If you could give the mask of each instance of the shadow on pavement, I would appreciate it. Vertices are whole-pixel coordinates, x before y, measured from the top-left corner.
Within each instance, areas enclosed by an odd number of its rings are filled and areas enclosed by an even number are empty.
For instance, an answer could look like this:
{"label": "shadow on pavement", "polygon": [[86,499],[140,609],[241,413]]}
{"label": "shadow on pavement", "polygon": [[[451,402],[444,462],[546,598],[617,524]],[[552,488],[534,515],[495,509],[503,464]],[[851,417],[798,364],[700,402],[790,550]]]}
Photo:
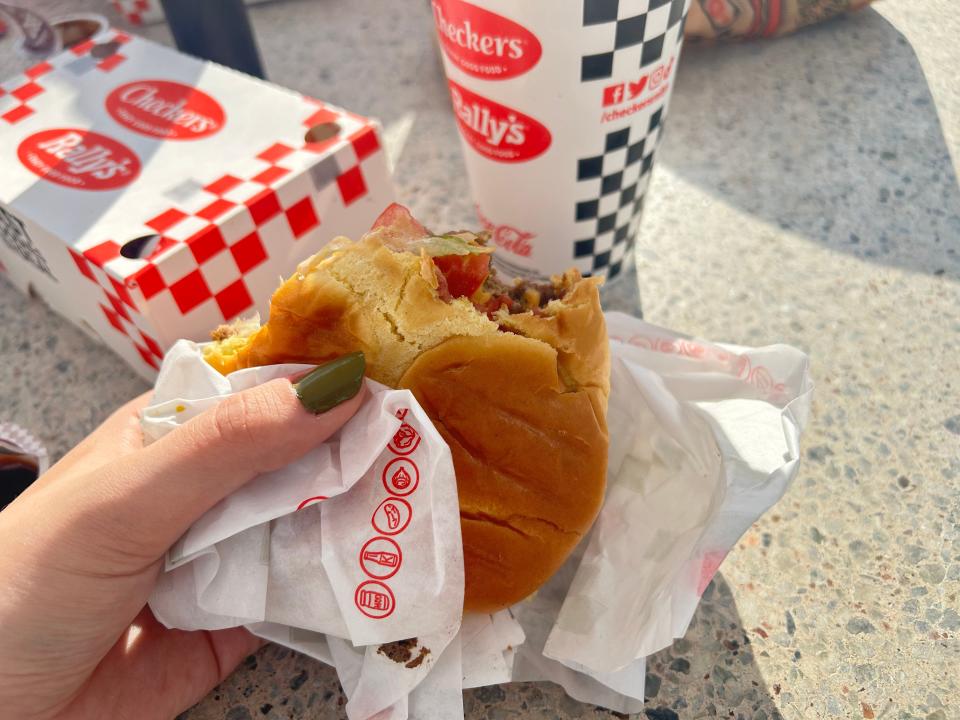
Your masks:
{"label": "shadow on pavement", "polygon": [[684,52],[659,163],[724,202],[762,218],[786,232],[797,234],[841,252],[912,271],[960,277],[960,189],[931,93],[917,57],[904,36],[875,10],[869,10],[776,41],[719,47],[690,47]]}
{"label": "shadow on pavement", "polygon": [[[753,643],[757,632],[743,628],[730,586],[719,572],[706,589],[685,637],[647,659],[646,708],[644,714],[631,716],[640,720],[673,720],[703,717],[741,717],[755,719],[780,720],[781,715],[755,661]],[[569,698],[559,686],[549,683],[515,683],[510,685],[494,686],[465,691],[465,720],[491,720],[495,718],[555,719],[562,720],[626,717]]]}

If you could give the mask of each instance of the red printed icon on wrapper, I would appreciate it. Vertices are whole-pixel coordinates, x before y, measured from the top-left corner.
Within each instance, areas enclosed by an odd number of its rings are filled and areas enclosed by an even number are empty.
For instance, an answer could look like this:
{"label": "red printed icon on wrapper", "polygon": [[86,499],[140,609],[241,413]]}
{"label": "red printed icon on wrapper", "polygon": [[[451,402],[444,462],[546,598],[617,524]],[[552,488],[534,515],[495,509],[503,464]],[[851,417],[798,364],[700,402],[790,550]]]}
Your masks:
{"label": "red printed icon on wrapper", "polygon": [[355,604],[361,613],[372,619],[384,619],[394,612],[396,604],[393,593],[387,585],[379,581],[372,580],[362,582],[355,591]]}
{"label": "red printed icon on wrapper", "polygon": [[386,537],[375,537],[365,543],[361,550],[359,560],[362,570],[370,577],[381,580],[387,579],[396,574],[402,563],[402,552],[396,542]]}
{"label": "red printed icon on wrapper", "polygon": [[209,95],[191,86],[171,81],[155,79],[144,79],[120,85],[108,95],[105,102],[106,110],[118,123],[140,134],[170,140],[193,140],[208,137],[218,132],[225,124],[225,114],[220,104]]}
{"label": "red printed icon on wrapper", "polygon": [[499,80],[515,77],[529,71],[539,60],[542,53],[541,44],[534,34],[516,22],[485,9],[460,0],[432,0],[434,20],[442,48],[452,63],[471,76],[491,80]]}
{"label": "red printed icon on wrapper", "polygon": [[479,153],[491,160],[509,163],[531,160],[545,152],[552,142],[551,133],[542,123],[524,113],[472,92],[452,80],[448,80],[455,116],[461,133],[468,144]]}
{"label": "red printed icon on wrapper", "polygon": [[726,556],[727,552],[722,550],[706,552],[701,561],[701,566],[700,575],[697,588],[697,594],[701,596],[712,579]]}
{"label": "red printed icon on wrapper", "polygon": [[392,460],[385,467],[382,474],[382,481],[387,492],[399,496],[408,496],[416,490],[420,479],[419,469],[413,461],[403,456]]}
{"label": "red printed icon on wrapper", "polygon": [[130,183],[139,175],[141,164],[139,158],[131,149],[113,138],[88,130],[76,128],[53,128],[34,133],[23,140],[18,147],[17,154],[21,163],[32,172],[47,181],[74,189],[89,191],[103,191],[117,189]]}
{"label": "red printed icon on wrapper", "polygon": [[[400,427],[396,432],[388,444],[388,449],[395,454],[403,456],[409,455],[415,451],[419,445],[421,437],[417,431],[409,424],[403,421]],[[396,416],[402,420],[406,417],[409,410],[405,408],[397,411]]]}
{"label": "red printed icon on wrapper", "polygon": [[314,496],[305,499],[299,503],[296,509],[298,511],[306,507],[323,501],[329,498],[326,496]]}
{"label": "red printed icon on wrapper", "polygon": [[389,497],[381,502],[372,515],[371,522],[376,531],[384,535],[396,535],[404,531],[409,524],[412,517],[412,509],[409,503],[404,499],[395,497]]}

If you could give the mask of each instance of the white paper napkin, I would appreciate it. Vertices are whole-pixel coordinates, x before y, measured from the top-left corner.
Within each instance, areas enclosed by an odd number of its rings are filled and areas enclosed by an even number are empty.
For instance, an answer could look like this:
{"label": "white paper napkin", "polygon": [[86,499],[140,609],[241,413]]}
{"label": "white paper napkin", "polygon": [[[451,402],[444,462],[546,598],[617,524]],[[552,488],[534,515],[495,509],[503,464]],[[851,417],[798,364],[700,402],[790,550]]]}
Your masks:
{"label": "white paper napkin", "polygon": [[[748,527],[782,496],[799,467],[799,441],[813,393],[805,354],[784,344],[756,349],[697,341],[619,313],[607,313],[613,369],[609,409],[610,447],[607,497],[592,531],[558,572],[537,594],[501,614],[462,617],[463,567],[456,489],[448,448],[410,394],[371,383],[371,397],[338,435],[288,468],[260,477],[208,512],[171,551],[167,570],[150,601],[156,615],[166,625],[191,629],[246,625],[251,631],[335,666],[349,700],[346,710],[351,720],[427,720],[462,716],[462,689],[514,680],[550,680],[561,684],[572,697],[622,712],[642,710],[645,657],[684,635],[702,592],[727,552]],[[165,358],[153,402],[144,414],[145,435],[154,439],[232,393],[304,367],[289,365],[243,370],[224,378],[203,362],[199,346],[182,341]],[[388,658],[380,644],[415,637],[411,659],[428,650],[414,666]],[[301,503],[317,496],[328,498],[297,510]],[[401,562],[396,573],[382,580],[392,569],[393,555]]]}

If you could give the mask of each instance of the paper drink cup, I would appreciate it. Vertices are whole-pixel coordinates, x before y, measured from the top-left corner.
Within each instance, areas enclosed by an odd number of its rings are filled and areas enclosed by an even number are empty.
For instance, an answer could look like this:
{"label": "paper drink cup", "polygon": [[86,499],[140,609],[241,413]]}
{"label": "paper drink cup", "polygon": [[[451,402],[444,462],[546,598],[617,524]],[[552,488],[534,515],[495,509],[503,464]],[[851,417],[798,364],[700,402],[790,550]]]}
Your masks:
{"label": "paper drink cup", "polygon": [[500,249],[493,262],[505,276],[545,278],[574,266],[585,274],[617,278],[632,259],[641,213],[675,77],[689,0],[585,0],[566,2],[551,0],[432,0],[432,9],[457,124],[460,132],[477,215]]}

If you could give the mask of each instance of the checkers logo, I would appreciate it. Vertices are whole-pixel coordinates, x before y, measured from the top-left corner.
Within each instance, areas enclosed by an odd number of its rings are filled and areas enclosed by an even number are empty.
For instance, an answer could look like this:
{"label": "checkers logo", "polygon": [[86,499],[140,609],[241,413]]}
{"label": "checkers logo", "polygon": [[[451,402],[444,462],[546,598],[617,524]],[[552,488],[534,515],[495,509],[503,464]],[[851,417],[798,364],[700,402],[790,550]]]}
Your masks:
{"label": "checkers logo", "polygon": [[190,86],[175,82],[153,79],[136,81],[119,86],[110,93],[105,102],[106,109],[117,122],[134,131],[144,135],[171,140],[192,140],[204,138],[214,134],[224,126],[225,114],[218,102],[204,92]]}
{"label": "checkers logo", "polygon": [[25,167],[47,181],[79,190],[100,191],[117,189],[131,183],[140,172],[140,160],[132,150],[114,139],[92,131],[72,128],[56,128],[38,132],[25,138],[20,144],[17,151],[18,158]]}
{"label": "checkers logo", "polygon": [[487,10],[459,0],[432,0],[434,19],[443,49],[451,61],[467,74],[484,79],[507,79],[523,74],[534,66],[541,57],[542,49],[538,40],[530,31],[513,21]]}
{"label": "checkers logo", "polygon": [[456,118],[464,139],[479,153],[497,162],[520,162],[532,159],[543,153],[550,146],[552,139],[549,130],[537,120],[518,111],[472,92],[449,79],[450,90]]}

